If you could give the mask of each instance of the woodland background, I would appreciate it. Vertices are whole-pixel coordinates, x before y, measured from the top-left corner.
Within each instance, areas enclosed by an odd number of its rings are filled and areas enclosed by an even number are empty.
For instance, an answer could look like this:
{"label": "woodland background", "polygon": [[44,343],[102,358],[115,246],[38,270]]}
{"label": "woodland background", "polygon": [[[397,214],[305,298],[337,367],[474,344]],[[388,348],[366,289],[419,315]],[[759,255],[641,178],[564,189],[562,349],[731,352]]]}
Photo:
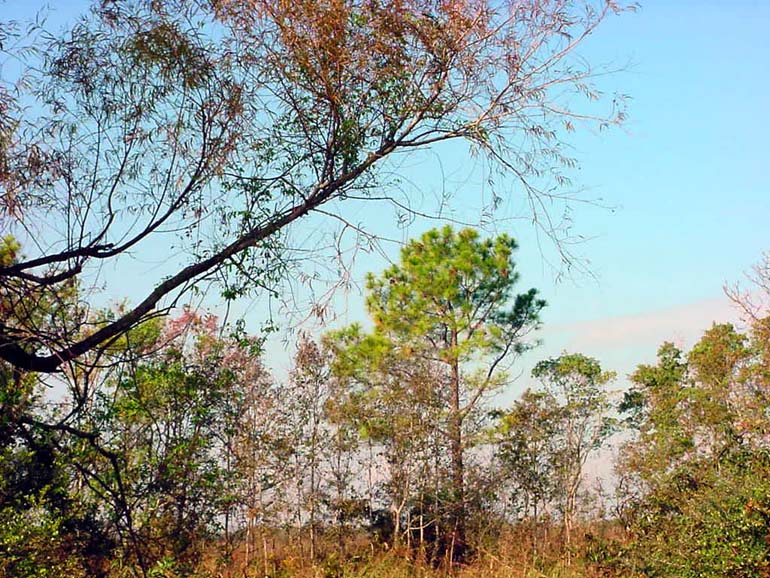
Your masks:
{"label": "woodland background", "polygon": [[[579,49],[611,19],[638,7],[609,1],[530,0],[503,2],[424,0],[181,1],[103,0],[62,29],[0,17],[0,536],[0,573],[6,576],[327,576],[447,576],[764,577],[770,568],[770,437],[770,261],[766,256],[749,274],[749,284],[725,289],[742,322],[713,324],[692,347],[661,342],[655,362],[639,364],[627,381],[589,355],[574,350],[540,359],[528,375],[519,375],[522,356],[536,356],[547,299],[523,277],[504,207],[516,201],[558,275],[589,270],[576,248],[571,209],[588,200],[575,192],[572,135],[624,126],[628,97],[598,88],[612,68],[588,60]],[[481,213],[474,228],[443,194],[431,210],[403,180],[404,158],[420,162],[420,154],[482,163]],[[387,214],[400,224],[432,223],[399,242],[399,252],[362,283],[367,320],[347,325],[332,324],[336,295],[352,288],[351,259],[381,252],[389,241],[377,224]],[[293,359],[288,375],[271,373],[265,340],[279,330]],[[267,311],[259,331],[236,311],[253,298]],[[381,214],[360,218],[363,206],[390,207]],[[301,318],[319,320],[322,331],[305,330]],[[137,264],[150,256],[154,265],[137,275]]]}

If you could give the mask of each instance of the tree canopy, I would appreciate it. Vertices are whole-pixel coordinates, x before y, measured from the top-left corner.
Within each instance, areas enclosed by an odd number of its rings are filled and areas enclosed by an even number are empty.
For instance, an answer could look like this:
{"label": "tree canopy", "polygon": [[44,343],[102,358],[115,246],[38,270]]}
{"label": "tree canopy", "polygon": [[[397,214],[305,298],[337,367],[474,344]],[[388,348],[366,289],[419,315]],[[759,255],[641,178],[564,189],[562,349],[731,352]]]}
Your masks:
{"label": "tree canopy", "polygon": [[[364,334],[358,325],[336,333],[338,373],[358,379],[364,387],[380,389],[380,399],[395,390],[389,376],[398,366],[392,359],[416,359],[437,369],[429,381],[444,407],[443,425],[436,424],[437,429],[445,431],[445,441],[451,461],[450,540],[457,556],[462,559],[465,546],[465,452],[470,445],[467,438],[470,423],[485,397],[505,383],[505,362],[528,347],[526,335],[538,325],[540,310],[546,305],[534,288],[516,295],[513,290],[520,277],[512,257],[517,244],[506,234],[485,240],[473,229],[454,230],[447,226],[428,231],[418,240],[411,241],[402,249],[400,263],[390,266],[380,276],[370,275],[367,281],[367,306],[375,327],[370,334]],[[406,387],[401,393],[417,406],[427,407],[419,388]],[[396,385],[418,383],[426,378],[418,372],[407,379],[396,373],[393,377]],[[382,375],[384,380],[371,382],[372,375]]]}
{"label": "tree canopy", "polygon": [[[619,96],[597,117],[593,104],[581,109],[575,94],[595,102],[601,95],[591,86],[592,68],[573,53],[609,14],[623,10],[615,1],[398,1],[213,1],[139,0],[132,2],[99,2],[62,35],[0,21],[0,49],[17,63],[18,74],[5,74],[0,83],[0,226],[4,235],[13,235],[21,245],[0,266],[3,315],[0,321],[0,358],[22,371],[55,372],[91,351],[99,351],[140,322],[172,308],[185,293],[205,282],[215,282],[226,299],[256,290],[274,290],[287,256],[286,234],[304,217],[344,218],[345,200],[379,198],[409,208],[410,198],[399,198],[383,176],[389,158],[444,141],[462,140],[519,183],[518,194],[527,199],[540,227],[556,236],[546,202],[566,180],[560,169],[573,163],[562,152],[561,137],[583,120],[604,126],[624,120]],[[140,251],[158,251],[161,246],[175,257],[158,269],[152,288],[113,318],[99,318],[87,306],[107,267],[119,267]],[[78,291],[82,310],[43,330],[28,303],[55,300],[64,290]]]}

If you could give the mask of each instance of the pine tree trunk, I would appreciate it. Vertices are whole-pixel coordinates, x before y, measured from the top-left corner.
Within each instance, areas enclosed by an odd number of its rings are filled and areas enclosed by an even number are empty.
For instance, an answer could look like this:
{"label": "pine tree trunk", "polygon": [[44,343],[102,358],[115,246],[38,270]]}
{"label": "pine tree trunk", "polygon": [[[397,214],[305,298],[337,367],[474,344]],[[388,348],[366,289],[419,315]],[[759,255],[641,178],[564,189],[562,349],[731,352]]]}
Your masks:
{"label": "pine tree trunk", "polygon": [[[451,531],[450,541],[451,547],[451,563],[464,561],[466,553],[464,472],[462,429],[462,419],[460,403],[460,380],[459,363],[455,358],[451,365],[451,387],[449,429],[452,478],[451,484],[452,496],[450,523]],[[456,336],[453,336],[453,345],[456,345]]]}

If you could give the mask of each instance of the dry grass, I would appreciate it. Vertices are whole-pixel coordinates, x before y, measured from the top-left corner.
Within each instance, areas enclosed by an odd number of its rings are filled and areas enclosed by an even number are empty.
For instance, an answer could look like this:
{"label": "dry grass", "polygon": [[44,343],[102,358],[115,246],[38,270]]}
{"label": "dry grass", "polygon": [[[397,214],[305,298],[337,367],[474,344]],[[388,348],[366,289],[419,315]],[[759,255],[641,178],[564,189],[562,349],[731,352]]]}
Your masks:
{"label": "dry grass", "polygon": [[225,564],[220,557],[218,565],[211,557],[207,565],[211,576],[226,578],[611,578],[612,574],[587,560],[587,553],[597,541],[615,537],[615,528],[593,526],[590,532],[581,532],[568,557],[559,532],[554,528],[522,528],[505,530],[491,545],[477,548],[474,558],[466,564],[450,568],[445,565],[429,564],[414,552],[403,549],[399,551],[377,548],[362,537],[348,541],[342,553],[336,543],[323,543],[320,548],[321,556],[314,563],[307,558],[307,545],[287,540],[285,536],[272,536],[262,543],[263,548],[251,548],[249,560],[245,559],[243,548],[237,549]]}

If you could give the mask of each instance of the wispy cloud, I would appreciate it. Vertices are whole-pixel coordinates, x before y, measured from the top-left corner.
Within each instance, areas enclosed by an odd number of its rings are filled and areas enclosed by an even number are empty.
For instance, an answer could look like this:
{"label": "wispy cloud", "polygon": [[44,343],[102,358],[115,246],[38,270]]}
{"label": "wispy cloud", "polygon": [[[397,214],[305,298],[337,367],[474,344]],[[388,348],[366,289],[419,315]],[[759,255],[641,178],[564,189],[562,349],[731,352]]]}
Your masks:
{"label": "wispy cloud", "polygon": [[671,341],[681,346],[688,346],[698,339],[701,333],[715,322],[737,322],[740,314],[726,296],[693,302],[633,315],[604,318],[551,326],[544,331],[544,336],[553,336],[560,335],[567,338],[568,347],[577,346],[596,348],[619,348],[666,341]]}
{"label": "wispy cloud", "polygon": [[632,315],[610,317],[563,324],[546,324],[538,335],[543,344],[529,352],[519,361],[513,394],[517,395],[520,391],[534,383],[530,376],[531,370],[538,361],[559,355],[563,352],[578,352],[598,359],[606,370],[615,370],[619,376],[618,386],[622,389],[627,383],[626,378],[639,364],[654,363],[658,347],[665,341],[670,341],[685,349],[691,347],[714,322],[739,322],[739,313],[726,297],[707,299]]}

